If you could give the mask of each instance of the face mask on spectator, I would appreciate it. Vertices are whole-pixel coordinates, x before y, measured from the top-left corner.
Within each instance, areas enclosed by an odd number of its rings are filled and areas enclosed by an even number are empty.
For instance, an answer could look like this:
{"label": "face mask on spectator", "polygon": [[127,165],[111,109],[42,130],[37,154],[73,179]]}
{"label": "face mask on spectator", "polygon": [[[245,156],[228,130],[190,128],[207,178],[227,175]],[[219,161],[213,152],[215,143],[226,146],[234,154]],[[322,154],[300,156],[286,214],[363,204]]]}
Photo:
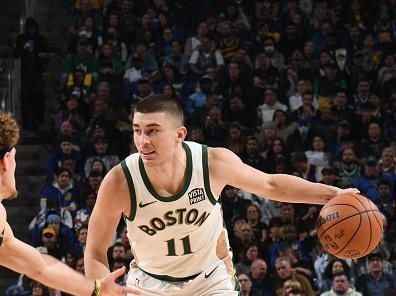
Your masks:
{"label": "face mask on spectator", "polygon": [[304,135],[308,133],[309,129],[309,127],[307,126],[299,126],[298,129],[300,133]]}
{"label": "face mask on spectator", "polygon": [[264,50],[267,54],[272,54],[274,51],[274,46],[266,46],[265,45]]}

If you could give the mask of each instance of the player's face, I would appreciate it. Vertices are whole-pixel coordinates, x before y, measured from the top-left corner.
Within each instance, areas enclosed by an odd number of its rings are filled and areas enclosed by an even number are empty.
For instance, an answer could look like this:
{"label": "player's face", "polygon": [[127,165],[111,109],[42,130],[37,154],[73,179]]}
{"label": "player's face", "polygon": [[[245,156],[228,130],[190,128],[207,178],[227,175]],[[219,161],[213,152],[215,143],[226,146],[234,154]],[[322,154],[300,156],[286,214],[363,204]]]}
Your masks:
{"label": "player's face", "polygon": [[6,170],[5,170],[1,180],[1,184],[4,195],[7,199],[12,199],[17,197],[18,193],[16,189],[15,174],[16,164],[15,157],[16,153],[16,149],[14,148],[8,153],[6,153],[3,159]]}
{"label": "player's face", "polygon": [[184,139],[186,135],[186,129],[177,122],[177,119],[167,113],[163,112],[143,114],[139,112],[135,112],[133,122],[134,142],[145,166],[155,166],[159,165],[173,157],[178,146]]}

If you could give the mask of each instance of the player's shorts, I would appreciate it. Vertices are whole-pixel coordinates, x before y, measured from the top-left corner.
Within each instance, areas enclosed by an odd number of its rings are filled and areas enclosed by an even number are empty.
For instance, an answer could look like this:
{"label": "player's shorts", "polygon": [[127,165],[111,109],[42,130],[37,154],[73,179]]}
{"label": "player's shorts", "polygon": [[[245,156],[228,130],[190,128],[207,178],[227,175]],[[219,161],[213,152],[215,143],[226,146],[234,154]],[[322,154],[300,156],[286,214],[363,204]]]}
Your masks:
{"label": "player's shorts", "polygon": [[161,280],[150,275],[132,264],[128,276],[126,284],[133,287],[135,286],[140,288],[143,292],[142,296],[224,296],[235,296],[240,295],[240,287],[234,271],[227,267],[224,261],[220,260],[207,268],[201,273],[192,279],[185,281],[181,281],[177,282]]}

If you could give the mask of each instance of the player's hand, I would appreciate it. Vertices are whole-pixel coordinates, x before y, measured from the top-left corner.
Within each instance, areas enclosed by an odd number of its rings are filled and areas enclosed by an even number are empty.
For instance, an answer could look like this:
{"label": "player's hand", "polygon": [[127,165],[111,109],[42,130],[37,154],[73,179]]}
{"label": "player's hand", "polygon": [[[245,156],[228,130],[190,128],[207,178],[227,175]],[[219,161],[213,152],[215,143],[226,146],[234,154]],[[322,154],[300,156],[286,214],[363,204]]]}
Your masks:
{"label": "player's hand", "polygon": [[358,189],[354,188],[347,188],[345,189],[339,189],[337,193],[337,195],[346,194],[360,194],[360,191]]}
{"label": "player's hand", "polygon": [[101,283],[100,296],[125,296],[127,295],[132,296],[141,295],[142,291],[139,289],[135,287],[131,287],[121,286],[115,283],[115,280],[119,277],[123,275],[125,271],[125,267],[123,267],[109,274],[104,278],[102,279]]}

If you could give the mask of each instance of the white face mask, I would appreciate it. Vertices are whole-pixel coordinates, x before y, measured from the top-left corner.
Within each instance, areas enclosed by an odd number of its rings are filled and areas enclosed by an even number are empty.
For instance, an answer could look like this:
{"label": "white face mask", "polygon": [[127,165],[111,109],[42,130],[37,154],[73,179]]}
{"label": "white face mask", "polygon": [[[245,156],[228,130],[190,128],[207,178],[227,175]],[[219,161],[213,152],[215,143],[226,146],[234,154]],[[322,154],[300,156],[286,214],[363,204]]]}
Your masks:
{"label": "white face mask", "polygon": [[309,129],[309,127],[307,126],[299,126],[298,129],[300,133],[304,135],[308,133]]}
{"label": "white face mask", "polygon": [[266,46],[265,45],[264,50],[267,54],[272,54],[273,53],[275,49],[274,50],[274,46]]}

